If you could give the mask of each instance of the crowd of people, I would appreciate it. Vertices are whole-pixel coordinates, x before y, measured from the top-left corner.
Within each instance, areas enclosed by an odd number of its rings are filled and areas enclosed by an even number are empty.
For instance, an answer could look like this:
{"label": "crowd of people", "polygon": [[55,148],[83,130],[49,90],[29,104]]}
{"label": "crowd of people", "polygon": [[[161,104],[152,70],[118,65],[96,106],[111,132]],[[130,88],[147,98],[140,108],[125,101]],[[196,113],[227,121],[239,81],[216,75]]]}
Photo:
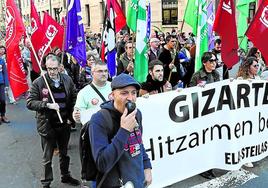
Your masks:
{"label": "crowd of people", "polygon": [[[68,155],[68,144],[70,136],[71,127],[89,121],[92,114],[90,133],[92,144],[92,154],[100,173],[93,187],[101,184],[105,187],[119,187],[131,181],[134,187],[145,187],[152,183],[151,164],[142,144],[142,126],[139,109],[129,113],[125,105],[129,102],[135,103],[137,97],[150,95],[188,87],[201,86],[229,78],[229,71],[222,60],[221,55],[221,39],[217,38],[214,43],[214,49],[203,54],[201,59],[202,68],[195,73],[194,69],[195,65],[195,53],[196,49],[195,38],[193,34],[178,33],[174,29],[169,33],[153,32],[148,42],[148,75],[145,82],[139,84],[133,77],[134,68],[136,63],[134,58],[135,48],[134,36],[125,31],[117,34],[117,76],[113,78],[109,77],[109,71],[107,65],[100,60],[101,34],[91,34],[86,36],[87,62],[85,67],[80,67],[75,58],[56,47],[42,59],[42,68],[45,73],[40,75],[32,69],[30,46],[27,39],[21,42],[22,57],[30,88],[26,94],[27,98],[27,107],[31,110],[36,111],[37,130],[41,138],[41,143],[43,152],[42,161],[43,168],[42,172],[41,183],[44,188],[49,188],[53,179],[52,166],[53,151],[58,147],[60,160],[61,182],[76,186],[80,184],[80,181],[72,177],[69,170],[70,159]],[[268,70],[259,50],[253,47],[248,50],[247,56],[243,50],[239,50],[239,70],[237,74],[237,79],[268,79]],[[8,88],[8,80],[6,68],[5,47],[0,45],[0,104],[1,122],[10,123],[5,114],[5,96],[8,91],[11,103],[17,103],[12,96],[12,92]],[[117,129],[109,136],[105,126],[106,118],[97,111],[101,109],[108,110],[112,118],[112,123]],[[214,178],[213,171],[208,171],[202,174],[206,178]],[[81,181],[86,185],[86,178]],[[253,163],[247,165],[253,167]],[[105,175],[105,180],[101,179]]]}

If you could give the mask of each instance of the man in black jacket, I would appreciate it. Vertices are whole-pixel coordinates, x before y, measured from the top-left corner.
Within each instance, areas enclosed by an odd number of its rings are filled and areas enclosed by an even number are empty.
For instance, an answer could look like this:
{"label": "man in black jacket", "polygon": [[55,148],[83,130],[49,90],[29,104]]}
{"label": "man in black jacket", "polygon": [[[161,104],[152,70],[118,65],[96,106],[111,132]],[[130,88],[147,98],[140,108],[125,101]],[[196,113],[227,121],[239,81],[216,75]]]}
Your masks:
{"label": "man in black jacket", "polygon": [[[41,138],[41,142],[43,153],[42,163],[43,167],[41,181],[43,188],[49,188],[53,179],[52,164],[53,151],[56,143],[59,149],[59,153],[61,176],[61,182],[76,186],[80,184],[79,181],[71,177],[69,170],[70,159],[67,153],[68,144],[70,136],[70,127],[66,122],[72,117],[71,113],[76,99],[75,87],[71,78],[67,75],[62,74],[58,72],[59,66],[59,58],[55,55],[51,54],[46,57],[46,64],[47,73],[43,76],[41,76],[34,81],[30,91],[30,94],[27,100],[27,105],[28,109],[36,111],[37,125],[37,130]],[[48,88],[45,83],[44,77],[45,76],[55,100],[54,104],[49,94]],[[63,121],[61,123],[57,113],[58,111]]]}
{"label": "man in black jacket", "polygon": [[160,50],[159,48],[160,42],[158,38],[151,38],[150,41],[150,47],[147,53],[148,55],[148,62],[150,62],[156,59],[158,59],[159,53],[160,55]]}
{"label": "man in black jacket", "polygon": [[172,87],[170,83],[165,79],[164,78],[164,74],[163,63],[159,60],[156,59],[156,60],[151,61],[149,64],[149,73],[145,82],[141,84],[141,88],[139,92],[139,95],[142,96],[148,94],[155,94],[164,92],[172,90]]}

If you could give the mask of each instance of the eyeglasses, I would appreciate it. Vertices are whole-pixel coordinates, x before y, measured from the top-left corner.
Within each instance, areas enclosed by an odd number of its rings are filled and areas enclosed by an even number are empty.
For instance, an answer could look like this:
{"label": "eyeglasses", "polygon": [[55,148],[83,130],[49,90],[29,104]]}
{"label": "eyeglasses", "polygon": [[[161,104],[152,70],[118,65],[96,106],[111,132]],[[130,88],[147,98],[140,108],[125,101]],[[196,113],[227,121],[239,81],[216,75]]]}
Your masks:
{"label": "eyeglasses", "polygon": [[211,63],[216,63],[217,59],[209,59],[208,61]]}
{"label": "eyeglasses", "polygon": [[50,71],[57,71],[58,69],[58,67],[47,67],[47,70]]}
{"label": "eyeglasses", "polygon": [[258,68],[259,66],[259,64],[252,65],[254,68]]}

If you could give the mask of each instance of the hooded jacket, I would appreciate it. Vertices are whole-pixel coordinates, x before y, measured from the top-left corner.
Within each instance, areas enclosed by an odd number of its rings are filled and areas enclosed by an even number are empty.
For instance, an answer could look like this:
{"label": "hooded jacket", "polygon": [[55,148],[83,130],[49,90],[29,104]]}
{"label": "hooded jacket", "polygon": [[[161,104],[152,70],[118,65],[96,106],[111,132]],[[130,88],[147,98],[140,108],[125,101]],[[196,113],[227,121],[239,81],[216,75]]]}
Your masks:
{"label": "hooded jacket", "polygon": [[[151,168],[151,164],[147,154],[142,143],[142,135],[141,112],[138,110],[139,115],[136,115],[136,118],[139,117],[137,122],[140,122],[138,127],[132,132],[130,132],[120,127],[120,121],[122,114],[114,108],[113,101],[109,101],[102,104],[101,108],[109,110],[113,121],[110,123],[113,123],[114,135],[111,139],[108,136],[107,128],[105,128],[105,120],[101,113],[97,113],[93,115],[90,121],[90,131],[89,133],[91,141],[91,146],[94,159],[98,170],[102,173],[108,173],[103,183],[102,182],[102,187],[109,188],[120,187],[120,183],[119,178],[122,179],[124,185],[127,181],[131,181],[134,185],[134,187],[140,188],[144,187],[144,169]],[[99,184],[101,178],[97,178],[97,185]]]}

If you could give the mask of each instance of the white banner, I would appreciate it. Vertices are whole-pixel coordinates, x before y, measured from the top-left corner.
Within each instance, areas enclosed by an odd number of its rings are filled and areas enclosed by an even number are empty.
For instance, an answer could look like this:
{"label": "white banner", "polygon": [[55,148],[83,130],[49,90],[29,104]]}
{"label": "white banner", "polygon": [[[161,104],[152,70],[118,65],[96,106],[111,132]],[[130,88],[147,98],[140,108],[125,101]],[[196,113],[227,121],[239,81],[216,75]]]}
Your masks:
{"label": "white banner", "polygon": [[206,85],[204,88],[198,87],[188,88],[179,92],[175,91],[155,95],[151,95],[148,99],[140,97],[137,101],[138,108],[142,111],[143,121],[143,141],[148,154],[152,162],[153,184],[149,187],[164,187],[195,175],[210,169],[216,168],[230,170],[238,170],[244,163],[257,161],[268,155],[267,149],[268,145],[268,82],[262,81],[256,81],[236,80],[232,81],[227,80]]}

